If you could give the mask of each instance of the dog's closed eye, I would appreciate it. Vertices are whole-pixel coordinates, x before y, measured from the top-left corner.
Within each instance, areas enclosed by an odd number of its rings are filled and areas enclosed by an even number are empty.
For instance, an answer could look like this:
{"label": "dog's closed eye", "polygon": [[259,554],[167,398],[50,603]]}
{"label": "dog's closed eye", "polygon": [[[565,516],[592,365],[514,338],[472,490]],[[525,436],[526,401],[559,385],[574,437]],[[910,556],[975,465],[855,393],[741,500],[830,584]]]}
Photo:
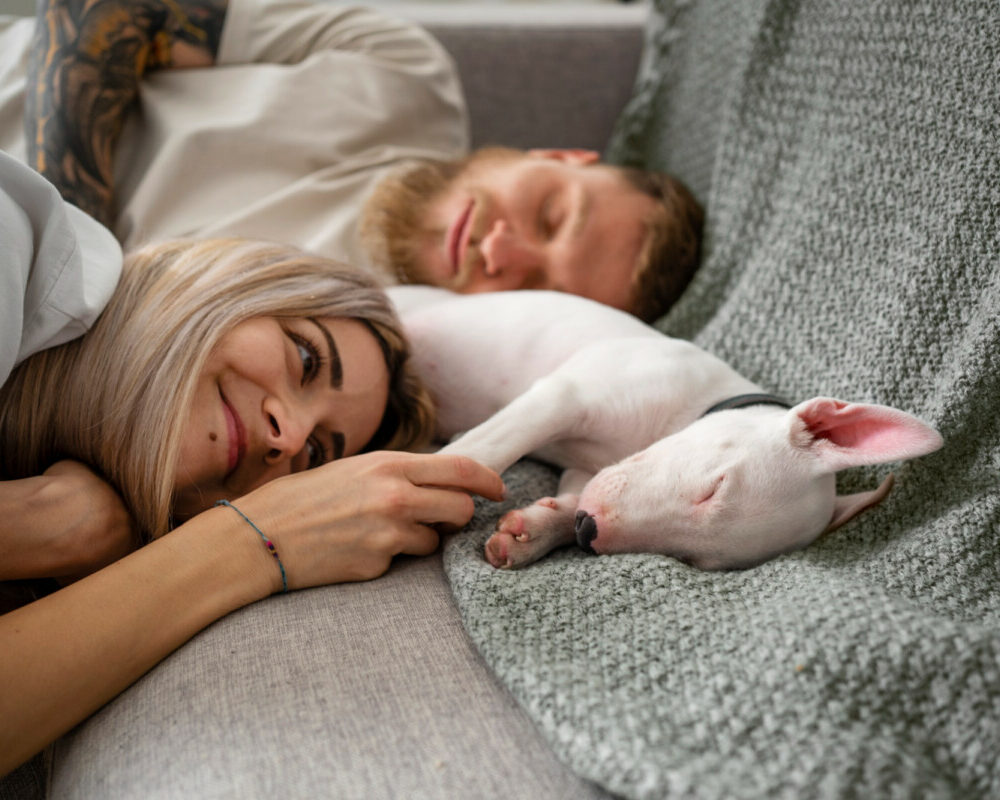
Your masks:
{"label": "dog's closed eye", "polygon": [[700,498],[695,500],[694,505],[699,506],[711,501],[719,490],[725,480],[725,474],[720,474],[708,487],[701,495]]}

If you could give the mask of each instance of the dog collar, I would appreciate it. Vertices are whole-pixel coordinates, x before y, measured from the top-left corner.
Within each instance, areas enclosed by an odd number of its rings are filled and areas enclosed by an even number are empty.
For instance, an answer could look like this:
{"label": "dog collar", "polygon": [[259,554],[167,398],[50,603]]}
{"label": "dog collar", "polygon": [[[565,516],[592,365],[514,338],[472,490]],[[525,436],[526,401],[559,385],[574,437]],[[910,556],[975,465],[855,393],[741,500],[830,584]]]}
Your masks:
{"label": "dog collar", "polygon": [[793,406],[785,400],[777,396],[764,393],[752,393],[734,396],[716,403],[703,413],[702,417],[718,411],[743,408],[758,405],[775,405],[788,409]]}

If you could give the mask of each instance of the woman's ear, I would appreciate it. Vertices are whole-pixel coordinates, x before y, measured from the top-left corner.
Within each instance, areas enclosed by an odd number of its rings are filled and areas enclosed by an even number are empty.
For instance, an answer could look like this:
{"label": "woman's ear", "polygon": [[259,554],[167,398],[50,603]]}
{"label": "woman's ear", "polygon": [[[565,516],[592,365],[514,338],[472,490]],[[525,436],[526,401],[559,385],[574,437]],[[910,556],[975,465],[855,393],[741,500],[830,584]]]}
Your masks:
{"label": "woman's ear", "polygon": [[600,161],[600,155],[597,151],[585,149],[551,148],[547,149],[540,148],[527,150],[527,156],[538,158],[546,158],[556,160],[573,165],[588,165]]}

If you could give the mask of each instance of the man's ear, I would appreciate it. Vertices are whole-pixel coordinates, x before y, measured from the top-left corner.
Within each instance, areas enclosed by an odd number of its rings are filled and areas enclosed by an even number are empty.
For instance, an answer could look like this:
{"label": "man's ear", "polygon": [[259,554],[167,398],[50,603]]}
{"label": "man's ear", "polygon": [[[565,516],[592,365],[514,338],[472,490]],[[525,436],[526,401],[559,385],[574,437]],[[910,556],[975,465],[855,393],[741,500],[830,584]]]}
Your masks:
{"label": "man's ear", "polygon": [[527,156],[538,158],[546,158],[556,160],[573,165],[587,165],[595,163],[600,160],[600,153],[596,151],[584,149],[551,148],[547,149],[531,149],[527,151]]}

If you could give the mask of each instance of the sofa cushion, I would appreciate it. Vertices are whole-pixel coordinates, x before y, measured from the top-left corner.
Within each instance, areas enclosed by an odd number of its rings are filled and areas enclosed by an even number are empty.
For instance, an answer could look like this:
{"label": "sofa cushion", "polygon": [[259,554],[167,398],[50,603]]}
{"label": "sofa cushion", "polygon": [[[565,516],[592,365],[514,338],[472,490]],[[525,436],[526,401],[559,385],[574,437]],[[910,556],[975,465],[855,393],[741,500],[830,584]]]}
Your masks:
{"label": "sofa cushion", "polygon": [[443,574],[440,555],[425,559],[401,559],[385,577],[373,582],[335,586],[276,596],[232,614],[209,627],[55,746],[49,798],[262,798],[266,797],[382,799],[483,797],[594,798],[605,796],[561,766],[511,696],[497,683],[465,636]]}

